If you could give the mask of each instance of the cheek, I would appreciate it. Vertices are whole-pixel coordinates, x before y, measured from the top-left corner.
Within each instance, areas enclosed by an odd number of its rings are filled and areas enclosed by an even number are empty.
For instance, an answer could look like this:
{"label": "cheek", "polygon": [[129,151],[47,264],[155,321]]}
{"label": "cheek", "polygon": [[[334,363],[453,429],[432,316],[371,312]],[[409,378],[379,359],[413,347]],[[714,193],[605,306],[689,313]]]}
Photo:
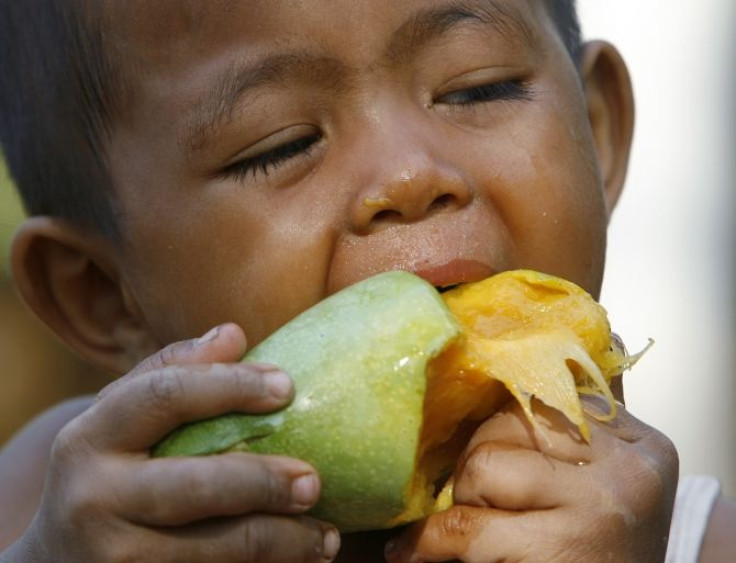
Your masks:
{"label": "cheek", "polygon": [[225,198],[208,204],[178,206],[176,215],[159,215],[157,220],[141,220],[132,230],[136,235],[131,246],[137,249],[130,261],[130,283],[149,324],[162,344],[202,334],[214,325],[230,321],[238,323],[245,331],[251,347],[287,321],[322,298],[331,245],[330,231],[321,224],[319,213],[304,205],[282,205],[276,213],[266,202],[250,202],[247,208],[236,198]]}
{"label": "cheek", "polygon": [[503,171],[488,179],[482,190],[491,200],[506,226],[512,246],[513,262],[520,267],[535,269],[566,278],[580,285],[596,297],[600,289],[605,253],[607,217],[601,184],[589,133],[581,116],[577,118],[557,112],[539,112],[524,126],[518,127],[512,138],[498,144],[490,153],[489,169]]}

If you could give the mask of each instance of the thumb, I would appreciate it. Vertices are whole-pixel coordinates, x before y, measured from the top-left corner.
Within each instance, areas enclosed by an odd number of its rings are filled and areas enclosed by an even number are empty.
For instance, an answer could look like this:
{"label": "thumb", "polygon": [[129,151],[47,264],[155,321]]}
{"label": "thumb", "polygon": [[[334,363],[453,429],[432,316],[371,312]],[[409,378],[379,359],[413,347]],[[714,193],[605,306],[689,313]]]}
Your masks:
{"label": "thumb", "polygon": [[100,391],[98,398],[102,397],[115,387],[141,374],[174,365],[228,363],[240,361],[247,350],[247,341],[243,330],[237,325],[233,323],[227,323],[215,327],[201,337],[172,343],[156,353],[140,362],[135,368]]}

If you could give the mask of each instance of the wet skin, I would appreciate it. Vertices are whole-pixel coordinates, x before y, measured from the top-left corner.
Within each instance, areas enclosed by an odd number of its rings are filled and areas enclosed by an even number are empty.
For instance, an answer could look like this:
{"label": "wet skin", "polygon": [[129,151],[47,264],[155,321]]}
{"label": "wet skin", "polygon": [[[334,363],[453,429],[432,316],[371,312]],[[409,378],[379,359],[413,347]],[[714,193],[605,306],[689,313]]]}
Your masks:
{"label": "wet skin", "polygon": [[498,2],[499,11],[486,1],[456,3],[439,1],[293,2],[268,0],[200,5],[196,2],[140,3],[134,11],[124,2],[109,5],[111,46],[117,44],[134,79],[130,97],[114,127],[109,153],[121,210],[124,242],[115,258],[128,293],[158,345],[198,334],[223,321],[235,321],[243,327],[251,345],[330,293],[372,274],[398,268],[419,272],[438,286],[476,279],[510,268],[532,268],[565,277],[598,295],[603,269],[607,208],[579,76],[546,12],[538,2]]}

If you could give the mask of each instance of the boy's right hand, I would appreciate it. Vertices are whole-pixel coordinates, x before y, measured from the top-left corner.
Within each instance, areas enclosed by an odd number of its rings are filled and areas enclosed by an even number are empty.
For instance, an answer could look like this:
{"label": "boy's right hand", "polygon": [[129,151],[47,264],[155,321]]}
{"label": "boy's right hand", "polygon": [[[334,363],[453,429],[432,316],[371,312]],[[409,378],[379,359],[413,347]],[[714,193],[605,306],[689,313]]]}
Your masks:
{"label": "boy's right hand", "polygon": [[149,448],[182,423],[234,411],[264,413],[286,406],[294,395],[290,379],[272,366],[239,364],[246,347],[244,334],[235,324],[222,325],[203,338],[173,344],[141,363],[137,368],[102,391],[93,405],[61,430],[53,447],[40,508],[14,553],[35,562],[54,561],[184,561],[277,563],[332,561],[339,546],[339,536],[332,526],[301,515],[318,501],[320,481],[314,469],[304,462],[290,458],[234,453],[214,456],[150,459]]}

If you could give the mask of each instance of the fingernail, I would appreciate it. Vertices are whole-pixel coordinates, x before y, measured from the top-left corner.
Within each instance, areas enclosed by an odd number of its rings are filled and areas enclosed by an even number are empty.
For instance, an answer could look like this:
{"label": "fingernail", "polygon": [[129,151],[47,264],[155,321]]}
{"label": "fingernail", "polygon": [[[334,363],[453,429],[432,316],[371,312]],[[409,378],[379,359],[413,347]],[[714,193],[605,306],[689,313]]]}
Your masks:
{"label": "fingernail", "polygon": [[606,398],[598,395],[589,395],[583,398],[583,405],[585,413],[594,417],[605,417],[611,415],[611,408],[616,408],[609,404]]}
{"label": "fingernail", "polygon": [[336,557],[339,551],[340,545],[341,543],[339,533],[334,529],[329,529],[324,533],[323,544],[323,559],[330,561]]}
{"label": "fingernail", "polygon": [[281,371],[268,371],[263,376],[265,380],[264,383],[270,394],[277,398],[282,399],[288,398],[292,392],[292,384],[291,379],[288,375]]}
{"label": "fingernail", "polygon": [[319,483],[315,474],[307,474],[297,478],[293,481],[291,490],[293,503],[299,507],[307,508],[312,506],[317,498]]}
{"label": "fingernail", "polygon": [[213,341],[217,336],[219,332],[220,328],[219,326],[212,329],[202,336],[195,341],[195,345],[200,346],[209,342]]}

